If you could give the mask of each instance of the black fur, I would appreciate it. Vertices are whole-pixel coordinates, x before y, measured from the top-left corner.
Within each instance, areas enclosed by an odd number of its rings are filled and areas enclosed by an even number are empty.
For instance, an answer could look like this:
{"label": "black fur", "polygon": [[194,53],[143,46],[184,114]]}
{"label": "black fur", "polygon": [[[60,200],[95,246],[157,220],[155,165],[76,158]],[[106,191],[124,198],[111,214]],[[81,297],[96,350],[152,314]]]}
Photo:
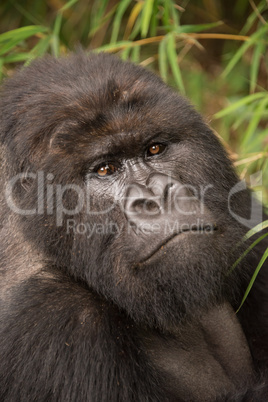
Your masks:
{"label": "black fur", "polygon": [[[244,249],[236,246],[248,229],[233,214],[249,220],[251,213],[251,194],[248,190],[235,193],[228,208],[228,196],[239,180],[221,144],[201,118],[188,103],[150,72],[106,54],[86,56],[82,53],[57,60],[47,57],[20,71],[2,86],[0,105],[1,120],[0,129],[2,169],[1,190],[1,275],[0,400],[8,402],[27,401],[153,401],[267,401],[268,394],[268,263],[264,265],[247,300],[237,316],[234,312],[240,302],[250,279],[268,243],[266,237],[250,255],[232,271],[231,266]],[[108,164],[115,166],[116,172],[106,177],[97,176],[98,168]],[[163,144],[163,153],[148,156],[148,149],[154,144]],[[177,221],[194,229],[172,231],[172,224]],[[18,209],[36,211],[22,215],[11,207],[10,196]],[[7,185],[15,175],[19,175],[9,195]],[[175,190],[183,191],[182,198],[177,195]],[[208,225],[213,233],[205,233]],[[167,204],[173,205],[168,213]]]}

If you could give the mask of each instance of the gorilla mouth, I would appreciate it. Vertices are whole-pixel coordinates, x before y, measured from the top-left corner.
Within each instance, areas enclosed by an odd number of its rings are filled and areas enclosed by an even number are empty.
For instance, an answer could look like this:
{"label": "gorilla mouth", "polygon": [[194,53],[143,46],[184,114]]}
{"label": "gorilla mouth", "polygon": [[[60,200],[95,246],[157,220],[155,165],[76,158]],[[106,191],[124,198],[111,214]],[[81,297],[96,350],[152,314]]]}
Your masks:
{"label": "gorilla mouth", "polygon": [[159,252],[163,250],[165,246],[171,242],[174,239],[183,234],[189,233],[198,234],[213,234],[215,230],[217,232],[218,228],[216,224],[210,225],[212,224],[206,224],[208,225],[197,226],[193,226],[190,228],[185,228],[173,233],[153,251],[141,261],[136,265],[139,266],[147,262]]}

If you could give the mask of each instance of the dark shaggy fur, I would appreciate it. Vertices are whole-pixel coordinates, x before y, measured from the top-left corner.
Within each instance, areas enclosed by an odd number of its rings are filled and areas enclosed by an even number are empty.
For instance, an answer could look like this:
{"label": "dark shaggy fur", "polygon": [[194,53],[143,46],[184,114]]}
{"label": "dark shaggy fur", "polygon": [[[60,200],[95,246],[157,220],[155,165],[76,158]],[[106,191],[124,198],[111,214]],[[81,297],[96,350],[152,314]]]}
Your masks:
{"label": "dark shaggy fur", "polygon": [[[268,243],[266,237],[250,255],[232,272],[231,266],[244,249],[236,246],[248,229],[236,216],[248,221],[252,213],[251,194],[247,190],[234,193],[228,207],[228,197],[239,181],[221,144],[201,118],[186,101],[150,72],[106,54],[86,56],[82,53],[57,60],[47,57],[20,71],[2,86],[0,105],[1,120],[0,129],[2,169],[1,188],[1,257],[0,400],[8,402],[29,401],[151,402],[162,401],[268,401],[268,264],[264,265],[246,302],[238,315],[234,313],[240,302],[249,281]],[[112,174],[102,177],[97,173],[103,165]],[[152,146],[160,144],[160,152],[155,155],[149,152]],[[176,222],[188,228],[173,231]],[[213,233],[204,233],[209,226]]]}

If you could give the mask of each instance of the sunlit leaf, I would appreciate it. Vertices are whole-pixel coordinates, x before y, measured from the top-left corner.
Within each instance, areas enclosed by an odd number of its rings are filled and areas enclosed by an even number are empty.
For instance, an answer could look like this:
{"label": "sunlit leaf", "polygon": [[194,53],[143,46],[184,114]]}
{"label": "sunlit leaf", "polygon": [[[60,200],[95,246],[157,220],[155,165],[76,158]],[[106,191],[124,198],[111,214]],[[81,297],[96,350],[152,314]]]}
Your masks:
{"label": "sunlit leaf", "polygon": [[267,228],[268,228],[268,220],[266,220],[257,225],[249,231],[247,233],[243,238],[243,241],[245,241],[247,240],[254,235],[263,230]]}
{"label": "sunlit leaf", "polygon": [[31,57],[30,53],[26,53],[27,52],[23,53],[18,53],[10,54],[4,57],[3,57],[2,61],[6,64],[9,63],[13,63],[25,61],[31,58]]}
{"label": "sunlit leaf", "polygon": [[113,23],[113,28],[111,36],[111,40],[110,43],[114,45],[117,40],[118,36],[121,25],[121,21],[124,14],[127,8],[131,2],[131,0],[121,0],[118,4],[118,6]]}
{"label": "sunlit leaf", "polygon": [[143,6],[143,2],[140,1],[135,4],[130,13],[130,15],[127,24],[124,36],[124,39],[128,39],[128,38],[133,31],[133,27],[141,11]]}
{"label": "sunlit leaf", "polygon": [[59,35],[61,27],[62,19],[62,15],[63,14],[59,13],[56,18],[55,20],[52,37],[51,44],[52,50],[55,57],[58,57],[59,55],[59,45],[60,47]]}
{"label": "sunlit leaf", "polygon": [[171,9],[171,15],[174,29],[175,27],[179,27],[180,23],[179,13],[177,9],[175,8],[174,3],[175,2],[172,2]]}
{"label": "sunlit leaf", "polygon": [[268,257],[268,248],[267,248],[262,257],[252,277],[244,295],[241,303],[239,307],[236,312],[236,313],[240,310],[249,294],[253,286],[259,272],[264,263]]}
{"label": "sunlit leaf", "polygon": [[64,6],[60,8],[59,12],[63,12],[67,9],[68,9],[74,5],[74,4],[78,2],[78,0],[71,0],[67,2]]}
{"label": "sunlit leaf", "polygon": [[268,95],[258,103],[251,118],[247,129],[242,139],[241,145],[243,146],[249,142],[251,138],[254,134],[262,118],[263,112],[267,107],[268,103]]}
{"label": "sunlit leaf", "polygon": [[210,29],[216,27],[217,27],[223,24],[223,23],[224,22],[218,21],[214,23],[202,24],[184,25],[179,26],[173,31],[179,34],[182,33],[194,33],[199,32]]}
{"label": "sunlit leaf", "polygon": [[16,46],[24,40],[28,39],[30,37],[41,33],[48,32],[48,28],[41,26],[29,26],[21,28],[20,28],[10,31],[4,33],[0,35],[0,55],[2,55],[13,49]]}
{"label": "sunlit leaf", "polygon": [[41,26],[27,26],[20,28],[16,29],[0,34],[0,44],[5,42],[9,40],[16,40],[21,41],[28,38],[29,37],[37,34],[43,32],[47,32],[48,28]]}
{"label": "sunlit leaf", "polygon": [[141,28],[141,35],[144,39],[146,37],[149,29],[150,22],[152,15],[154,0],[145,0],[144,5],[142,10]]}
{"label": "sunlit leaf", "polygon": [[251,250],[265,238],[268,236],[268,233],[265,233],[253,242],[243,253],[236,261],[233,265],[231,271],[235,269],[237,266],[246,256]]}
{"label": "sunlit leaf", "polygon": [[150,36],[156,36],[157,32],[158,22],[159,22],[158,15],[158,2],[156,1],[154,1],[152,13],[150,24]]}
{"label": "sunlit leaf", "polygon": [[92,37],[95,33],[103,27],[110,18],[111,20],[111,18],[115,12],[117,8],[117,3],[103,18],[98,20],[90,30],[88,34],[88,37]]}
{"label": "sunlit leaf", "polygon": [[47,51],[49,47],[51,39],[51,35],[47,35],[47,36],[41,39],[34,48],[30,51],[29,56],[30,56],[29,60],[25,63],[26,65],[30,64],[31,60],[44,55]]}
{"label": "sunlit leaf", "polygon": [[[258,16],[256,12],[255,13],[255,9],[249,16],[247,19],[245,24],[241,31],[241,33],[242,35],[248,33],[249,31],[252,27],[256,20],[258,20]],[[258,5],[258,10],[260,14],[265,10],[267,6],[267,2],[266,0],[262,0]],[[245,4],[247,3],[243,0],[240,0]]]}
{"label": "sunlit leaf", "polygon": [[166,45],[166,39],[164,39],[160,42],[159,47],[159,56],[158,61],[159,65],[159,69],[161,76],[166,83],[168,78],[167,68],[168,70],[167,64]]}
{"label": "sunlit leaf", "polygon": [[163,3],[164,10],[162,18],[163,23],[166,28],[167,31],[170,31],[171,29],[169,17],[170,1],[171,0],[164,0]]}
{"label": "sunlit leaf", "polygon": [[140,46],[136,46],[132,49],[131,56],[131,61],[137,64],[140,62]]}
{"label": "sunlit leaf", "polygon": [[134,43],[130,41],[119,41],[115,43],[109,43],[111,44],[104,45],[93,51],[96,51],[94,52],[108,51],[110,52],[126,48],[127,47],[134,47]]}
{"label": "sunlit leaf", "polygon": [[183,82],[180,68],[177,60],[176,43],[174,36],[175,35],[169,35],[167,39],[167,55],[171,68],[175,81],[179,89],[182,94],[185,94],[185,90]]}
{"label": "sunlit leaf", "polygon": [[268,31],[268,25],[265,25],[260,28],[254,33],[250,36],[249,40],[242,45],[231,59],[222,74],[223,77],[226,77],[238,62],[246,51],[253,45],[260,40],[261,37],[265,35]]}
{"label": "sunlit leaf", "polygon": [[257,81],[257,77],[259,69],[260,63],[261,58],[265,51],[265,46],[264,42],[260,41],[259,43],[256,43],[252,58],[252,62],[250,72],[250,92],[253,92],[255,89]]}
{"label": "sunlit leaf", "polygon": [[0,80],[2,79],[3,73],[3,69],[4,61],[1,57],[0,60]]}
{"label": "sunlit leaf", "polygon": [[124,60],[128,60],[130,54],[132,49],[130,48],[132,47],[127,47],[119,54],[121,55],[121,59]]}
{"label": "sunlit leaf", "polygon": [[257,92],[259,93],[252,94],[245,97],[227,107],[213,115],[214,119],[222,118],[223,117],[227,115],[232,113],[238,109],[242,106],[250,103],[259,99],[263,98],[267,96],[267,93],[265,92]]}

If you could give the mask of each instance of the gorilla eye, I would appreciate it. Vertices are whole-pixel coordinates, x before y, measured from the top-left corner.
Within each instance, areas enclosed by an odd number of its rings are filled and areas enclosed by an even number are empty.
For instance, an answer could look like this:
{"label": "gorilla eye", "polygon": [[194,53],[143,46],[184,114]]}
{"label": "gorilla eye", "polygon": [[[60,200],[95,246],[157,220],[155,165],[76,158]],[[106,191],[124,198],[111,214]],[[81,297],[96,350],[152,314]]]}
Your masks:
{"label": "gorilla eye", "polygon": [[108,163],[98,167],[98,169],[96,171],[98,175],[102,177],[106,176],[111,175],[116,172],[117,168],[113,165],[109,163]]}
{"label": "gorilla eye", "polygon": [[166,146],[167,145],[161,144],[154,144],[150,146],[147,151],[147,157],[149,157],[160,154],[165,150]]}

